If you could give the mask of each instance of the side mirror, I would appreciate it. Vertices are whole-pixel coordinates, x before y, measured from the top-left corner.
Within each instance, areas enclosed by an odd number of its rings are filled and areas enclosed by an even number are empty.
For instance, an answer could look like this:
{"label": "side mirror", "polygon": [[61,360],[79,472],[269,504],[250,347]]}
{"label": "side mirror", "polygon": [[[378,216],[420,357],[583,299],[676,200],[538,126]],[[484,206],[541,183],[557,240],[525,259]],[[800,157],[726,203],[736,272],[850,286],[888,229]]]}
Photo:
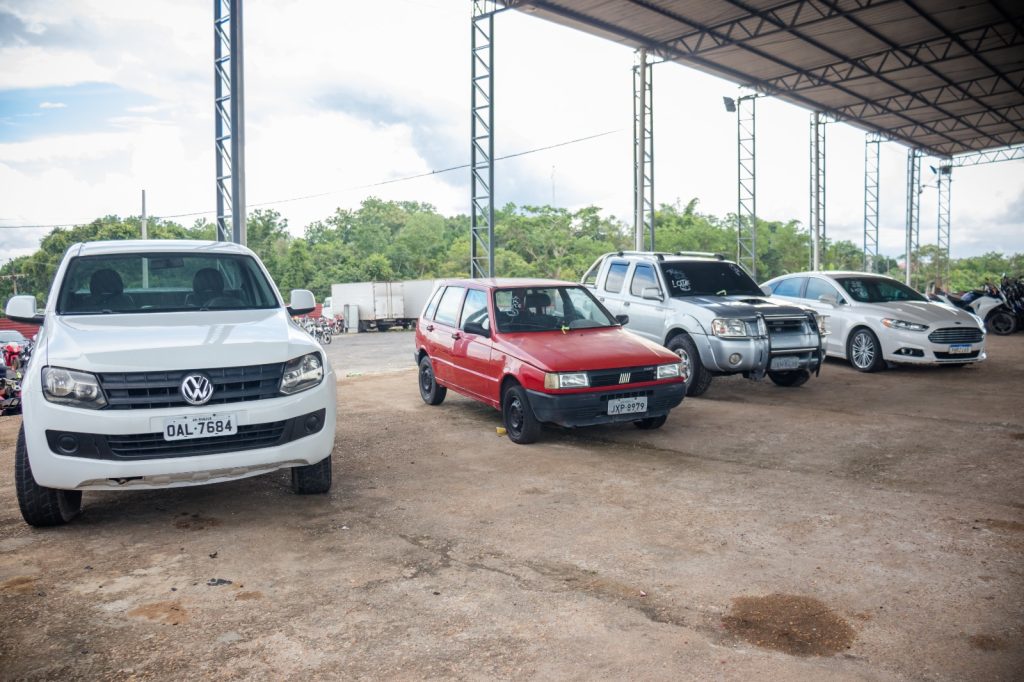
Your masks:
{"label": "side mirror", "polygon": [[620,314],[615,316],[615,318],[619,324],[624,326],[629,324],[629,316],[625,314]]}
{"label": "side mirror", "polygon": [[6,305],[5,312],[6,317],[16,322],[34,324],[41,324],[44,320],[44,315],[37,310],[35,297],[31,295],[19,295],[11,298]]}
{"label": "side mirror", "polygon": [[839,301],[836,295],[830,294],[824,294],[818,297],[818,299],[821,302],[826,303],[833,306],[839,306]]}
{"label": "side mirror", "polygon": [[491,334],[489,329],[484,328],[482,324],[478,322],[466,322],[463,330],[468,334],[472,334],[490,338]]}
{"label": "side mirror", "polygon": [[763,285],[759,287],[761,288],[760,289],[765,296],[769,296],[769,297],[773,295],[773,292],[771,288],[767,286]]}
{"label": "side mirror", "polygon": [[660,289],[657,287],[645,287],[641,293],[641,298],[648,300],[664,301],[663,296]]}
{"label": "side mirror", "polygon": [[304,315],[315,311],[315,298],[312,292],[308,290],[296,289],[291,291],[291,295],[290,302],[287,308],[290,316]]}

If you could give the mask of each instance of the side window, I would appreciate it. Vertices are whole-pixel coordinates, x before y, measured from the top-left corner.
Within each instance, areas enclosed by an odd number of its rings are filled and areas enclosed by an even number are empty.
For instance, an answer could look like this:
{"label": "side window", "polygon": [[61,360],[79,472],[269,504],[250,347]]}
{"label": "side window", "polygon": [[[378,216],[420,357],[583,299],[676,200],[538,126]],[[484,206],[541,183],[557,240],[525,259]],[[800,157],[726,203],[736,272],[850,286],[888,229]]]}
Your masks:
{"label": "side window", "polygon": [[833,286],[824,280],[816,278],[809,278],[804,296],[805,299],[816,301],[823,295],[832,296],[841,298]]}
{"label": "side window", "polygon": [[490,328],[487,306],[487,297],[484,291],[476,289],[469,289],[466,296],[462,311],[460,329],[465,330],[467,322],[481,324],[485,330]]}
{"label": "side window", "polygon": [[598,274],[603,261],[598,259],[584,275],[582,279],[582,285],[592,288],[596,288],[596,283]]}
{"label": "side window", "polygon": [[773,293],[776,295],[784,296],[799,297],[804,283],[807,278],[803,277],[793,277],[778,282]]}
{"label": "side window", "polygon": [[616,293],[621,292],[625,277],[628,268],[628,263],[622,262],[614,262],[610,264],[604,288],[607,292]]}
{"label": "side window", "polygon": [[433,319],[435,313],[437,309],[440,298],[445,288],[440,286],[434,293],[427,305],[423,314],[424,319]]}
{"label": "side window", "polygon": [[645,288],[654,287],[660,289],[653,266],[646,264],[637,264],[631,282],[630,293],[635,296],[640,297]]}
{"label": "side window", "polygon": [[465,290],[465,287],[447,287],[438,304],[436,314],[434,319],[439,323],[454,327],[457,323],[457,319]]}

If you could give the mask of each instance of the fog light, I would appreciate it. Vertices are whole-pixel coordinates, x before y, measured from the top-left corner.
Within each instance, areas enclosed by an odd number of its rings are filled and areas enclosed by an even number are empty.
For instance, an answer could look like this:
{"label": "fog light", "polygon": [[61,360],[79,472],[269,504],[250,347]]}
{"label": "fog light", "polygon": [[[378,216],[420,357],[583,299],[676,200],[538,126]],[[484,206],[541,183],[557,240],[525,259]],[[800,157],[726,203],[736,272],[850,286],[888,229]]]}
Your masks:
{"label": "fog light", "polygon": [[79,446],[77,438],[70,434],[64,434],[58,439],[57,443],[58,447],[63,453],[70,454],[77,452]]}
{"label": "fog light", "polygon": [[742,355],[738,353],[734,353],[729,356],[728,360],[732,365],[736,365],[740,363],[742,359]]}
{"label": "fog light", "polygon": [[321,426],[319,416],[316,414],[311,414],[306,418],[305,423],[305,428],[308,433],[313,433],[319,430]]}

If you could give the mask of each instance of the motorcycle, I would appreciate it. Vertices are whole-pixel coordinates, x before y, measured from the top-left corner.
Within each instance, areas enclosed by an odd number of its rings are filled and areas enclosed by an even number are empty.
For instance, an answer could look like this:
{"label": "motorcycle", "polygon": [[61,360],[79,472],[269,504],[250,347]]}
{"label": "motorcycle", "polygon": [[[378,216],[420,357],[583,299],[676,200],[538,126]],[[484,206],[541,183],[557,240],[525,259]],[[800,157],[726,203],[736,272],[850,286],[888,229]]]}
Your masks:
{"label": "motorcycle", "polygon": [[985,323],[986,328],[993,333],[1000,335],[1012,334],[1017,328],[1017,318],[1010,303],[1002,290],[986,281],[982,289],[968,292],[960,296],[947,292],[933,285],[929,287],[927,296],[930,300],[963,309],[974,314]]}

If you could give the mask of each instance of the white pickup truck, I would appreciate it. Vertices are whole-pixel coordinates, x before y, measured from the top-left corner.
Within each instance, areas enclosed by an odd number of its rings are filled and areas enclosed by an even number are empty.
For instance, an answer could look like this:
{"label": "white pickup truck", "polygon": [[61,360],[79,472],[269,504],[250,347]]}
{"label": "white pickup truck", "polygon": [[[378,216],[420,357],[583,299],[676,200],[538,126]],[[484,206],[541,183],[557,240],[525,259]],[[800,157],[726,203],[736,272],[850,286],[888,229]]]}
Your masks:
{"label": "white pickup truck", "polygon": [[598,259],[583,277],[583,282],[613,314],[627,316],[626,329],[665,346],[679,355],[688,374],[687,396],[699,396],[707,390],[714,375],[740,374],[756,381],[767,375],[777,386],[800,386],[819,370],[824,357],[822,337],[826,335],[825,317],[802,305],[769,299],[740,265],[715,254],[688,252],[669,253],[624,251],[606,254]]}
{"label": "white pickup truck", "polygon": [[291,322],[291,316],[310,312],[315,304],[311,291],[294,290],[286,306],[260,259],[246,247],[223,242],[153,240],[98,242],[71,245],[58,269],[44,310],[40,311],[33,296],[14,296],[5,309],[10,319],[43,323],[23,383],[23,421],[15,452],[15,484],[24,521],[37,527],[68,523],[81,509],[82,491],[175,487],[221,482],[290,467],[293,491],[303,494],[329,491],[336,412],[335,375],[319,344]]}

